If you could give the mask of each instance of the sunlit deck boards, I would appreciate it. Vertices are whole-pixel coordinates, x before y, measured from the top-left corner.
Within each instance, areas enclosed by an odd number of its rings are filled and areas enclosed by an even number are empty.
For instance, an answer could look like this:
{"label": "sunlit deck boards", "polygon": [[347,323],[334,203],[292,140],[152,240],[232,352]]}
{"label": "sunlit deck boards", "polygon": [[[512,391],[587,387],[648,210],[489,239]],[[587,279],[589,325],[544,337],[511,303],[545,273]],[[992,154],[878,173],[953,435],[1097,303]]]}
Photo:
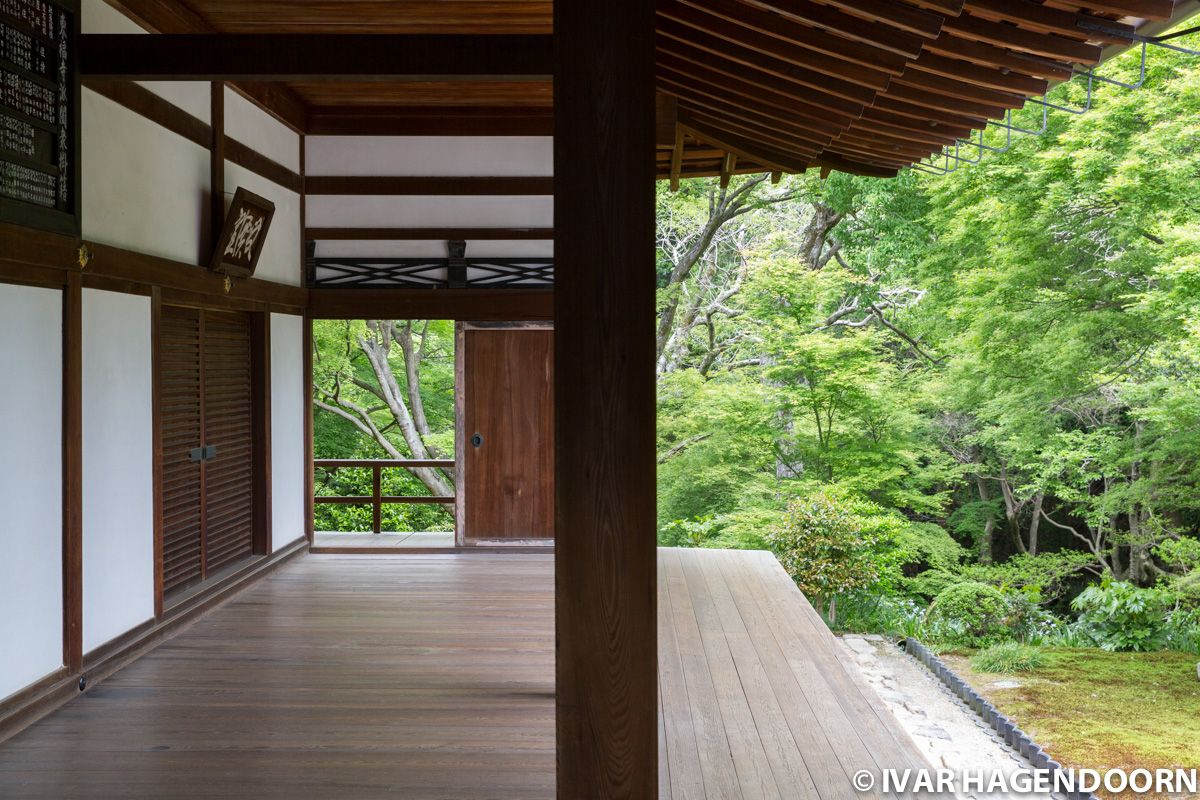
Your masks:
{"label": "sunlit deck boards", "polygon": [[[284,567],[159,648],[0,747],[0,798],[407,798],[550,798],[554,796],[553,585],[552,556],[471,554],[438,556],[309,556]],[[660,549],[659,633],[663,745],[662,798],[857,798],[847,776],[859,767],[916,765],[920,757],[867,688],[839,662],[835,642],[769,554]]]}
{"label": "sunlit deck boards", "polygon": [[678,549],[659,549],[659,588],[660,738],[666,753],[660,776],[660,797],[678,800],[725,798],[797,800],[804,798],[859,798],[870,795],[856,792],[850,778],[858,771],[927,766],[912,742],[853,668],[840,660],[837,642],[773,557],[763,552]]}

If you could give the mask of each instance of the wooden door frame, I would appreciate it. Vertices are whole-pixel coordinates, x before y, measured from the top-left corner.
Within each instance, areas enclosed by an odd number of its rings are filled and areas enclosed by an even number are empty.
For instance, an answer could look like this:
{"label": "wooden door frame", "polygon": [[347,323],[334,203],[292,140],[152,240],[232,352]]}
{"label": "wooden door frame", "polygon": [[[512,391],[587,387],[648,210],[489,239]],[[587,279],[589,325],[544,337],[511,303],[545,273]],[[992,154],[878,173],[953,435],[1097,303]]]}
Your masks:
{"label": "wooden door frame", "polygon": [[467,331],[477,330],[554,330],[554,322],[547,320],[508,321],[460,321],[455,324],[455,543],[456,547],[553,547],[554,538],[507,539],[469,538],[466,529],[466,483],[465,460],[467,436],[465,425],[465,335]]}

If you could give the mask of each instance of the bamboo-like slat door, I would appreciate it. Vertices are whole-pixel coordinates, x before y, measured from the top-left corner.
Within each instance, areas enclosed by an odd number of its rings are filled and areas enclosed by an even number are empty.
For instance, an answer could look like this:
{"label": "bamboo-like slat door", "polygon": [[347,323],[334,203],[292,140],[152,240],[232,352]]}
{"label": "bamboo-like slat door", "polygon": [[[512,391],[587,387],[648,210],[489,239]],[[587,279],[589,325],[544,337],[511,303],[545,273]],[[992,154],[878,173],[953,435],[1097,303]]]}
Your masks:
{"label": "bamboo-like slat door", "polygon": [[195,582],[253,552],[253,406],[251,380],[251,324],[248,314],[163,306],[160,329],[161,409],[163,477],[163,589],[166,594]]}

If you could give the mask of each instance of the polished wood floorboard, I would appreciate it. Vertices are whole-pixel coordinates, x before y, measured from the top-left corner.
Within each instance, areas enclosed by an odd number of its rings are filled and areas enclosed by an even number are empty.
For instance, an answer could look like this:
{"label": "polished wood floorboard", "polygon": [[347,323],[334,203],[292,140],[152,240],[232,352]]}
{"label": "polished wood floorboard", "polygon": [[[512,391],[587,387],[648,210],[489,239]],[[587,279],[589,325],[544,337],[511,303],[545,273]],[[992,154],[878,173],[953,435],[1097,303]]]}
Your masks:
{"label": "polished wood floorboard", "polygon": [[[554,794],[553,557],[548,555],[308,555],[282,567],[175,637],[0,747],[0,798],[169,800],[190,798],[315,800],[552,798]],[[678,799],[858,798],[848,779],[859,768],[923,766],[918,752],[871,691],[842,659],[836,642],[772,557],[761,553],[665,549],[659,551],[660,797]]]}

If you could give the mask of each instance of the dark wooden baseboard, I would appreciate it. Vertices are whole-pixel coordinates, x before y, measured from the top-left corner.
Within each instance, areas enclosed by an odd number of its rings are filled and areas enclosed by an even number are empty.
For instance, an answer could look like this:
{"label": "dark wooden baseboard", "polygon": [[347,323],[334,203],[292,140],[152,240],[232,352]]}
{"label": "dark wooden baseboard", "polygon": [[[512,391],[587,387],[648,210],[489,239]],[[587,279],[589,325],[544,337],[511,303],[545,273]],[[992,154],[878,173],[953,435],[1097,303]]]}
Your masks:
{"label": "dark wooden baseboard", "polygon": [[169,608],[157,619],[148,621],[85,654],[81,671],[73,672],[64,667],[35,683],[0,701],[0,742],[4,741],[63,705],[76,696],[85,692],[153,648],[184,630],[208,612],[228,600],[292,558],[308,551],[308,541],[302,538],[270,555],[254,559],[243,567],[213,582],[203,590]]}

